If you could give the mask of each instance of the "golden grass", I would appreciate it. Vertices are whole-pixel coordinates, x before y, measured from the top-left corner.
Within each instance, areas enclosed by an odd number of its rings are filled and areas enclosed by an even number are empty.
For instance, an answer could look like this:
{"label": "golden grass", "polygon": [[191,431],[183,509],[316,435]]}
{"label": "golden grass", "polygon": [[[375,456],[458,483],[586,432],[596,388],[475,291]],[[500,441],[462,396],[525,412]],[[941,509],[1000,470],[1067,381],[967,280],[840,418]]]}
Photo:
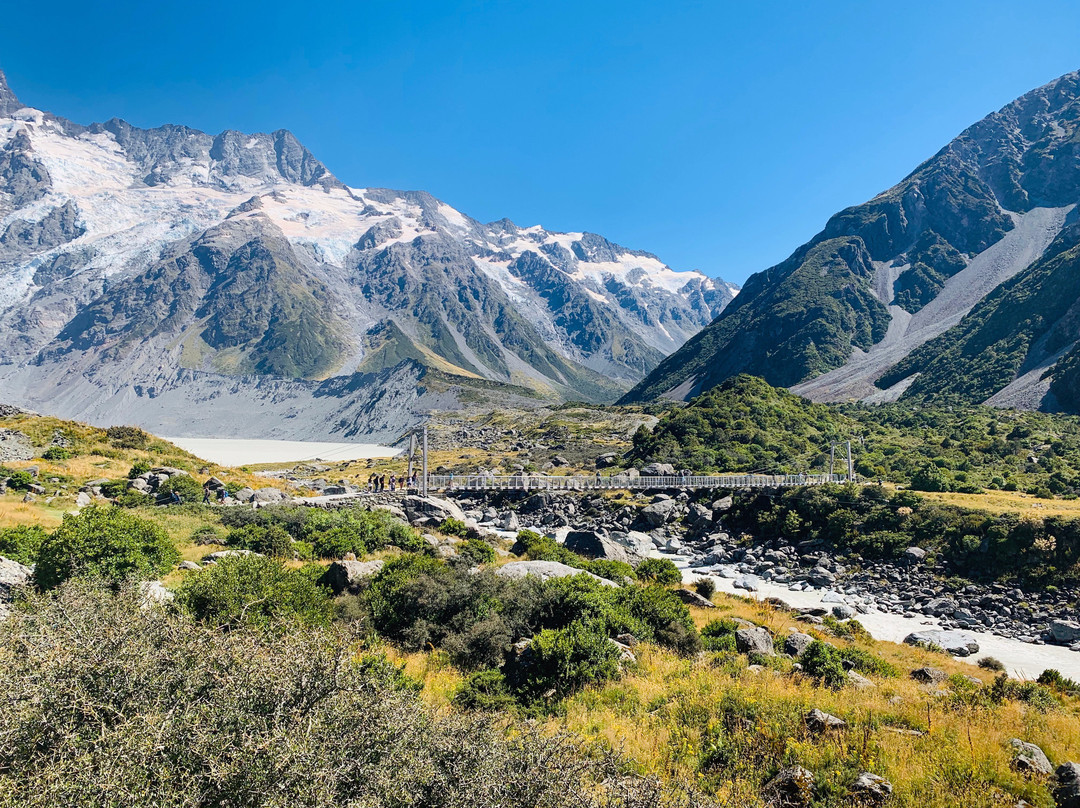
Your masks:
{"label": "golden grass", "polygon": [[1031,495],[1020,492],[1012,492],[988,490],[982,494],[970,494],[927,492],[917,492],[919,496],[928,500],[970,509],[987,511],[995,514],[1016,513],[1038,519],[1054,516],[1080,517],[1080,500],[1048,499],[1038,499]]}
{"label": "golden grass", "polygon": [[52,504],[23,503],[21,494],[5,494],[0,496],[0,528],[26,524],[39,524],[48,529],[58,526],[62,520],[65,510]]}

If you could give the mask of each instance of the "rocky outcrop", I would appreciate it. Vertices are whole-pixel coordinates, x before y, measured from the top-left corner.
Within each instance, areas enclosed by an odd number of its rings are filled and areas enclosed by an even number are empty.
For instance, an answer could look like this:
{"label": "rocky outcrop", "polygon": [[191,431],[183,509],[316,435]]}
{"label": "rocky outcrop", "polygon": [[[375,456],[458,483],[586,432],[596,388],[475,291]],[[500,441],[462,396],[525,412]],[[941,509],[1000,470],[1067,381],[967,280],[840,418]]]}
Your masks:
{"label": "rocky outcrop", "polygon": [[33,574],[33,569],[8,559],[0,557],[0,619],[7,617],[10,612],[10,605],[19,590],[30,585]]}
{"label": "rocky outcrop", "polygon": [[518,579],[533,576],[545,581],[551,578],[572,577],[578,575],[586,575],[601,585],[608,587],[618,587],[618,584],[587,572],[558,562],[546,561],[516,561],[498,567],[495,571],[496,575],[512,579]]}
{"label": "rocky outcrop", "polygon": [[352,560],[334,561],[319,579],[319,583],[329,587],[336,596],[345,593],[355,594],[359,592],[364,582],[377,574],[384,567],[385,562],[381,560],[376,560],[364,562]]}
{"label": "rocky outcrop", "polygon": [[1049,775],[1053,772],[1053,768],[1042,749],[1037,745],[1023,741],[1018,738],[1013,738],[1008,743],[1015,753],[1011,763],[1012,767],[1021,772],[1033,775]]}
{"label": "rocky outcrop", "polygon": [[590,531],[570,531],[566,536],[564,543],[565,547],[569,550],[590,559],[604,559],[626,563],[634,567],[644,559],[641,555],[621,544]]}
{"label": "rocky outcrop", "polygon": [[963,657],[978,653],[979,649],[978,643],[973,636],[964,632],[936,630],[928,630],[910,633],[903,641],[910,645],[926,645],[939,647],[951,655]]}
{"label": "rocky outcrop", "polygon": [[773,637],[767,629],[763,627],[754,628],[741,628],[735,631],[736,647],[739,653],[752,654],[758,654],[772,657],[775,653]]}

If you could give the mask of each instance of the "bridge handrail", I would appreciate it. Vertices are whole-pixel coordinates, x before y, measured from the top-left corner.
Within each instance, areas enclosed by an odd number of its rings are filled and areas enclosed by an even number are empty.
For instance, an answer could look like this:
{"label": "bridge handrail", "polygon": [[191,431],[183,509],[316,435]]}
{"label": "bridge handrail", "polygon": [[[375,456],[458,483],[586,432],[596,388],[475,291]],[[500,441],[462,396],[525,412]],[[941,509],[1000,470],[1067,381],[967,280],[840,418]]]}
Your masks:
{"label": "bridge handrail", "polygon": [[428,475],[428,489],[440,490],[612,490],[670,488],[760,488],[805,486],[847,482],[846,475],[825,474],[809,475],[698,475],[632,476],[621,474],[611,476],[573,475],[555,476],[526,474],[510,475],[456,475]]}

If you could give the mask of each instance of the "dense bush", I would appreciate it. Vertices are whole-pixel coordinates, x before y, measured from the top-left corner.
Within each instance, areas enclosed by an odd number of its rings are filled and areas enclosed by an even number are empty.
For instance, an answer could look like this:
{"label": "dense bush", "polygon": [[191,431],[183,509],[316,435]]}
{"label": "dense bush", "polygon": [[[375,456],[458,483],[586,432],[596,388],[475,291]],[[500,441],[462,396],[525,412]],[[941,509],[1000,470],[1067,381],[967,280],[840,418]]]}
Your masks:
{"label": "dense bush", "polygon": [[129,470],[127,476],[130,479],[134,479],[146,473],[150,472],[152,467],[149,462],[140,459],[135,461]]}
{"label": "dense bush", "polygon": [[636,571],[629,563],[607,559],[596,559],[586,563],[584,567],[588,572],[616,583],[623,584],[637,580]]}
{"label": "dense bush", "polygon": [[53,461],[60,461],[69,459],[74,455],[70,449],[60,446],[53,445],[46,449],[41,455],[42,459]]}
{"label": "dense bush", "polygon": [[446,535],[464,538],[468,536],[469,532],[468,528],[464,522],[460,520],[452,518],[447,518],[442,521],[437,530]]}
{"label": "dense bush", "polygon": [[806,673],[818,679],[824,684],[830,687],[839,687],[847,681],[847,677],[840,652],[834,646],[816,640],[808,646],[799,659]]}
{"label": "dense bush", "polygon": [[276,558],[286,558],[291,559],[294,555],[293,540],[287,531],[279,525],[273,524],[266,526],[255,524],[251,524],[230,531],[225,540],[228,546],[251,551]]}
{"label": "dense bush", "polygon": [[129,576],[150,577],[166,573],[179,559],[179,554],[164,530],[154,523],[136,516],[120,508],[91,506],[74,515],[65,515],[62,524],[40,544],[35,573],[36,582],[43,589],[52,589],[76,574],[95,576],[115,582]]}
{"label": "dense bush", "polygon": [[682,576],[677,566],[669,559],[645,558],[636,569],[638,579],[654,582],[666,586],[681,584]]}
{"label": "dense bush", "polygon": [[333,612],[329,591],[314,582],[321,569],[287,570],[279,561],[256,555],[228,557],[186,577],[177,592],[177,602],[197,619],[212,625],[234,628],[241,625],[272,626],[294,623],[310,626],[328,624]]}
{"label": "dense bush", "polygon": [[201,503],[204,493],[202,487],[193,477],[186,475],[175,475],[161,483],[156,492],[159,501],[169,497],[175,492],[180,498],[183,503]]}
{"label": "dense bush", "polygon": [[8,488],[14,491],[26,491],[34,483],[34,479],[30,472],[22,470],[16,470],[0,466],[0,480],[6,479],[6,484]]}
{"label": "dense bush", "polygon": [[510,685],[526,702],[548,697],[553,691],[555,696],[565,696],[586,686],[617,677],[620,672],[620,650],[610,640],[604,626],[600,622],[579,620],[561,629],[544,629],[537,634],[517,662],[509,668]]}
{"label": "dense bush", "polygon": [[694,582],[694,588],[697,594],[711,601],[716,591],[716,585],[714,580],[709,577],[703,577]]}
{"label": "dense bush", "polygon": [[382,510],[345,509],[330,511],[287,505],[277,505],[254,510],[239,508],[223,509],[221,516],[225,527],[238,528],[254,525],[266,528],[276,526],[286,531],[293,539],[310,544],[313,553],[317,558],[339,559],[350,553],[360,556],[393,545],[409,551],[423,550],[428,546],[413,529]]}
{"label": "dense bush", "polygon": [[396,667],[372,655],[358,658],[351,637],[319,629],[276,633],[240,629],[224,632],[199,625],[178,610],[142,609],[137,592],[125,590],[119,596],[68,584],[56,598],[39,598],[0,626],[0,691],[11,708],[0,723],[0,800],[6,805],[34,808],[61,806],[244,806],[254,808],[363,806],[374,808],[439,805],[478,808],[661,808],[675,802],[652,782],[629,777],[617,760],[581,754],[567,739],[523,724],[509,728],[501,718],[455,713],[440,715],[427,708]]}
{"label": "dense bush", "polygon": [[469,539],[459,545],[457,549],[460,555],[467,559],[474,565],[486,564],[494,562],[496,558],[496,553],[494,547],[481,539]]}
{"label": "dense bush", "polygon": [[722,618],[712,620],[703,627],[700,633],[705,650],[713,652],[732,652],[736,651],[735,633],[738,627],[734,620]]}
{"label": "dense bush", "polygon": [[995,672],[1000,672],[1005,671],[1005,667],[1003,663],[995,657],[986,656],[979,659],[977,662],[978,667],[984,670]]}
{"label": "dense bush", "polygon": [[4,557],[25,565],[32,565],[36,563],[40,547],[48,534],[42,526],[35,524],[33,525],[21,525],[0,529],[0,556]]}
{"label": "dense bush", "polygon": [[511,548],[511,553],[534,560],[554,561],[578,567],[584,567],[584,560],[579,556],[558,543],[552,538],[539,534],[534,531],[525,529],[518,532],[515,544]]}
{"label": "dense bush", "polygon": [[145,449],[149,442],[150,436],[140,428],[132,426],[113,426],[106,429],[106,436],[116,447],[130,449]]}
{"label": "dense bush", "polygon": [[466,677],[452,699],[456,705],[467,710],[497,711],[511,709],[516,705],[516,701],[508,686],[503,673],[496,669],[485,669],[473,673]]}

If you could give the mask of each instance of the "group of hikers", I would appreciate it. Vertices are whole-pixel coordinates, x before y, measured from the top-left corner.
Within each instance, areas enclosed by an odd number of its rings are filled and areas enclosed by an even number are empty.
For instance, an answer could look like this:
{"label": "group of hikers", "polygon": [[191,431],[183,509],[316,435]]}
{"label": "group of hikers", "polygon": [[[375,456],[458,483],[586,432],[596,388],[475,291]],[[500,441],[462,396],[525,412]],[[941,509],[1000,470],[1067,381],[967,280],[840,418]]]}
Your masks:
{"label": "group of hikers", "polygon": [[386,491],[388,484],[391,492],[400,490],[415,489],[419,487],[418,473],[413,472],[411,476],[404,474],[379,474],[373,473],[368,477],[367,488],[368,493],[377,493]]}

